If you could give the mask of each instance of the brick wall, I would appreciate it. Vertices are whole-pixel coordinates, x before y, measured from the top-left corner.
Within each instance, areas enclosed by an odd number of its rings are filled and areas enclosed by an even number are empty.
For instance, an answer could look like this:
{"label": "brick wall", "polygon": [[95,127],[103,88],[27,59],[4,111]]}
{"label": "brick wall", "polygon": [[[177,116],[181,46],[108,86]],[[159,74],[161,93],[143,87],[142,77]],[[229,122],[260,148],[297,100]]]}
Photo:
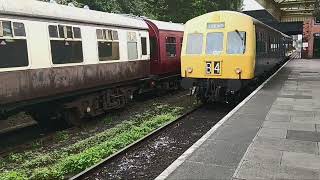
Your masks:
{"label": "brick wall", "polygon": [[314,35],[316,33],[320,33],[320,24],[316,24],[314,18],[310,18],[310,19],[305,21],[303,27],[303,42],[308,42],[308,48],[305,49],[304,47],[303,51],[304,53],[306,58],[313,58]]}

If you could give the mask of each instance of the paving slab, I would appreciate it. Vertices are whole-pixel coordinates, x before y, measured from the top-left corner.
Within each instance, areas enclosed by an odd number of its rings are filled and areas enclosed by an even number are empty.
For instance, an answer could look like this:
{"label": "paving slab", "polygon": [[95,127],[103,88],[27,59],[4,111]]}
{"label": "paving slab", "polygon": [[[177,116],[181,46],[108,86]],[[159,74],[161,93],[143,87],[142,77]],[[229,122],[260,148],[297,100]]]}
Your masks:
{"label": "paving slab", "polygon": [[183,180],[206,179],[230,179],[232,176],[235,169],[230,169],[229,167],[225,167],[209,164],[198,163],[194,162],[187,161],[181,165],[178,169],[168,176],[167,180],[178,180],[176,179]]}
{"label": "paving slab", "polygon": [[265,127],[261,129],[260,130],[258,134],[258,136],[266,137],[277,138],[285,138],[287,133],[287,129],[266,128]]}
{"label": "paving slab", "polygon": [[283,152],[283,155],[281,163],[284,166],[300,168],[305,169],[316,170],[320,170],[320,156],[311,154],[303,153],[287,152]]}
{"label": "paving slab", "polygon": [[285,138],[289,139],[305,141],[320,142],[320,132],[303,131],[289,130],[287,132],[287,137]]}

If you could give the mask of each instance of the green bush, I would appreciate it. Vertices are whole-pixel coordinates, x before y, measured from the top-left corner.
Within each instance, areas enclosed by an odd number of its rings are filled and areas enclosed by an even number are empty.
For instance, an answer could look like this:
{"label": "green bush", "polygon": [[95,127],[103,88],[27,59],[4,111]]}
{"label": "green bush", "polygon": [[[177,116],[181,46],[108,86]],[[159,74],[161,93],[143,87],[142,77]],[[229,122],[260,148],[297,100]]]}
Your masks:
{"label": "green bush", "polygon": [[34,170],[30,178],[28,179],[33,180],[57,180],[62,179],[64,178],[63,174],[56,169],[52,168],[38,168]]}
{"label": "green bush", "polygon": [[26,180],[27,178],[27,177],[24,173],[15,171],[11,171],[9,172],[1,173],[0,176],[0,180]]}

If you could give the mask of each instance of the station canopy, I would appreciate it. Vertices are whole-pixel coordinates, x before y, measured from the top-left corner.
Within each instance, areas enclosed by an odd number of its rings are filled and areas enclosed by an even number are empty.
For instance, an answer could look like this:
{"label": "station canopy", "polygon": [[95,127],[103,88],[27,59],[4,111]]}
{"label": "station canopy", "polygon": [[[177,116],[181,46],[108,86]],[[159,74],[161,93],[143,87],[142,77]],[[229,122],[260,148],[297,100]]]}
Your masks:
{"label": "station canopy", "polygon": [[256,0],[259,4],[269,12],[274,18],[280,22],[300,22],[305,20],[311,17],[315,9],[315,6],[316,0]]}

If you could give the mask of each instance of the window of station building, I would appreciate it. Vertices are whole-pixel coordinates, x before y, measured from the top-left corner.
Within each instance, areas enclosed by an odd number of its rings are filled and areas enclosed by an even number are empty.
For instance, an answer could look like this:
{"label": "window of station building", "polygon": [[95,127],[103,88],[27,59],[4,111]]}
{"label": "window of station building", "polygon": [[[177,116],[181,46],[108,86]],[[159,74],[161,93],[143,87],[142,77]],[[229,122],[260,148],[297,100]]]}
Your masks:
{"label": "window of station building", "polygon": [[142,51],[142,55],[147,55],[147,38],[145,37],[141,37],[141,41]]}
{"label": "window of station building", "polygon": [[131,60],[138,59],[138,53],[137,40],[137,36],[135,32],[128,32],[127,35],[128,43],[127,41],[128,51],[128,59]]}
{"label": "window of station building", "polygon": [[119,49],[118,32],[116,31],[105,29],[97,29],[96,32],[97,37],[98,41],[98,49],[99,59],[100,61],[119,60],[120,58]]}
{"label": "window of station building", "polygon": [[189,54],[202,54],[203,40],[203,34],[199,34],[193,33],[195,34],[188,34],[187,44],[187,48],[186,53]]}
{"label": "window of station building", "polygon": [[28,55],[28,51],[26,35],[25,28],[24,24],[19,22],[3,21],[0,20],[0,56],[1,54],[0,68],[25,67],[29,65]]}
{"label": "window of station building", "polygon": [[166,51],[167,57],[176,57],[177,54],[176,49],[177,44],[176,39],[175,37],[166,37]]}
{"label": "window of station building", "polygon": [[52,60],[53,64],[60,64],[79,63],[83,62],[83,51],[82,47],[81,30],[79,27],[68,26],[64,25],[49,25],[48,28],[50,38],[51,52]]}
{"label": "window of station building", "polygon": [[223,40],[224,36],[222,32],[212,32],[214,33],[209,33],[208,32],[207,37],[206,54],[220,54],[223,50]]}
{"label": "window of station building", "polygon": [[235,31],[233,32],[228,32],[227,43],[227,53],[230,54],[244,54],[246,49],[246,32],[243,32]]}

